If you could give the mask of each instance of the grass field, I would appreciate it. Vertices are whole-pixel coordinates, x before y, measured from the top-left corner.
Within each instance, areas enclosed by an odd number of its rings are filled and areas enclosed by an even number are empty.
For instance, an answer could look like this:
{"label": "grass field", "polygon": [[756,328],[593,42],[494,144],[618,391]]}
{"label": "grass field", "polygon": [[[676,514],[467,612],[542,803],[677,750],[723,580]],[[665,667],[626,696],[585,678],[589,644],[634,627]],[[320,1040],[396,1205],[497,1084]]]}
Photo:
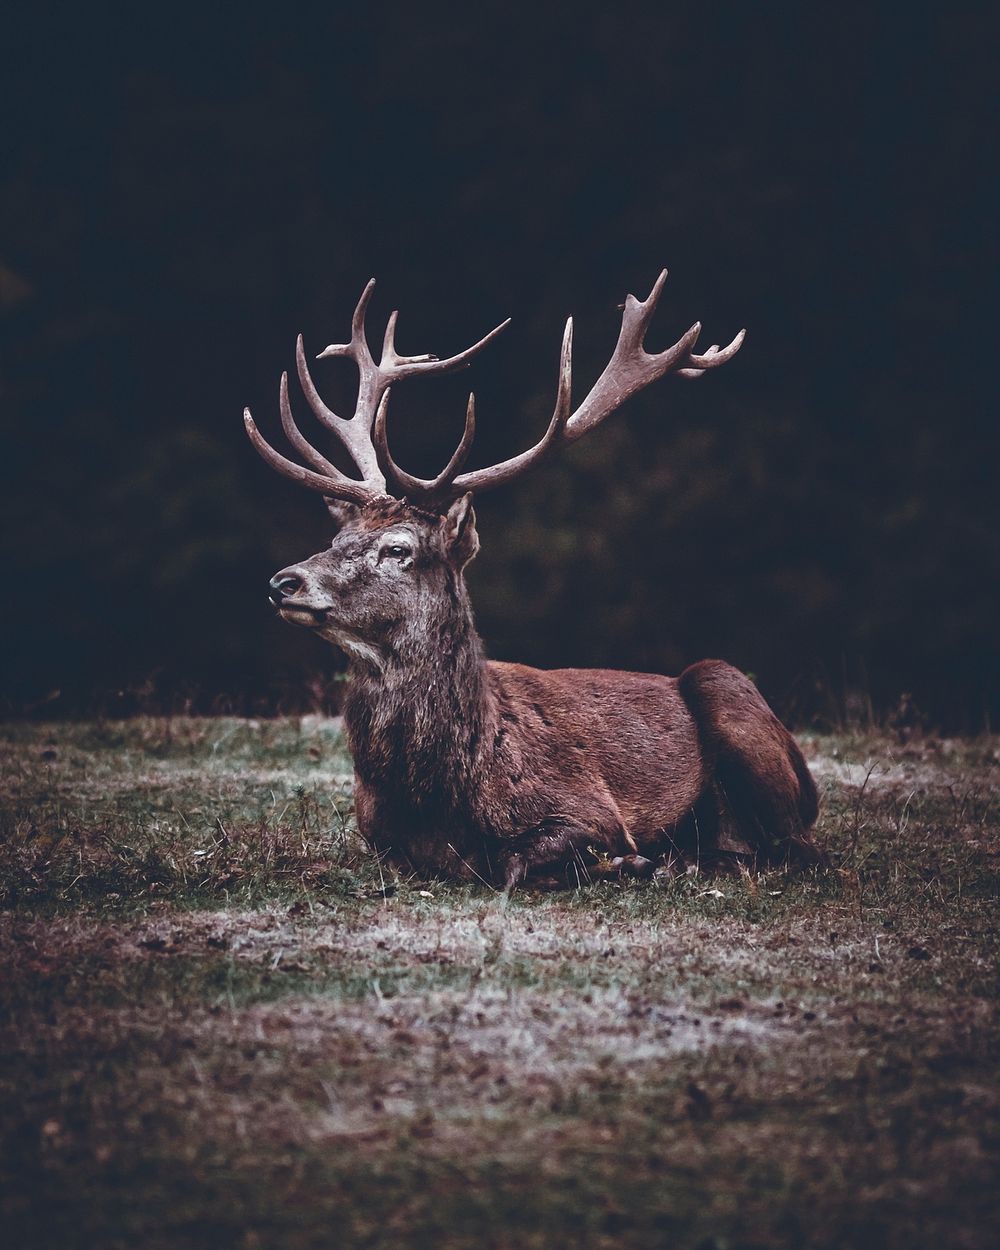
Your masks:
{"label": "grass field", "polygon": [[598,884],[563,894],[500,893],[385,877],[360,848],[352,823],[350,764],[336,723],[309,718],[278,721],[155,719],[84,725],[12,725],[2,729],[0,976],[0,1240],[12,1249],[89,1247],[561,1247],[992,1247],[1000,1224],[1000,1121],[997,904],[1000,863],[1000,740],[898,742],[867,736],[804,739],[823,797],[820,833],[833,865],[820,873]]}

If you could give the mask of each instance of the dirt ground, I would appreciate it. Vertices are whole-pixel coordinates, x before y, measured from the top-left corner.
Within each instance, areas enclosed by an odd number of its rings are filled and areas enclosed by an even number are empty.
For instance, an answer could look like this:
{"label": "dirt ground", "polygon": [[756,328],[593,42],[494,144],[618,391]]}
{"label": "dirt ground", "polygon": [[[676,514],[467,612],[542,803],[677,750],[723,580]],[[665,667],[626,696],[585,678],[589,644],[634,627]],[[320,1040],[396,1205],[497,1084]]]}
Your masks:
{"label": "dirt ground", "polygon": [[71,725],[9,725],[0,729],[0,1219],[11,1248],[226,1247],[662,1247],[993,1247],[1000,1222],[1000,1026],[996,913],[1000,862],[1000,739],[900,741],[867,733],[802,740],[824,799],[819,835],[832,865],[804,875],[686,876],[670,882],[602,882],[559,894],[513,894],[389,877],[362,850],[352,823],[349,762],[337,722],[299,718],[277,721],[154,719]]}

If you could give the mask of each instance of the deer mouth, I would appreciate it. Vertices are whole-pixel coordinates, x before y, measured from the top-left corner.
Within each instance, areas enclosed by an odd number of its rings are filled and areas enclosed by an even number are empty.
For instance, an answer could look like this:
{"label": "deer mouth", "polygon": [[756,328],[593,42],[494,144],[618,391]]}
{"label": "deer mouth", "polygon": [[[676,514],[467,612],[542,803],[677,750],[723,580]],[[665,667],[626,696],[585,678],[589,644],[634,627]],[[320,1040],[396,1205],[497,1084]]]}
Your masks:
{"label": "deer mouth", "polygon": [[302,604],[282,603],[278,608],[281,618],[291,623],[313,628],[320,628],[327,620],[327,610]]}

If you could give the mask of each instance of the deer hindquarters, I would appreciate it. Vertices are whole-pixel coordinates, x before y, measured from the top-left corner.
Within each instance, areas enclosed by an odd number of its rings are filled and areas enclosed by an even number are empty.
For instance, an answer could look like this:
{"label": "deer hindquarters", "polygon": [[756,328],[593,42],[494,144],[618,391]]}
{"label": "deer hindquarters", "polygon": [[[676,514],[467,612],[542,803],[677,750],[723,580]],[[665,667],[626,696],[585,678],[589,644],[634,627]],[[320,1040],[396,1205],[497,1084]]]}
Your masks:
{"label": "deer hindquarters", "polygon": [[710,660],[693,665],[682,673],[677,684],[697,723],[699,734],[712,772],[715,791],[723,808],[719,815],[722,825],[732,820],[738,837],[760,864],[791,862],[804,866],[821,861],[822,854],[813,844],[810,831],[818,812],[817,790],[798,746],[750,680],[742,672],[723,662]]}

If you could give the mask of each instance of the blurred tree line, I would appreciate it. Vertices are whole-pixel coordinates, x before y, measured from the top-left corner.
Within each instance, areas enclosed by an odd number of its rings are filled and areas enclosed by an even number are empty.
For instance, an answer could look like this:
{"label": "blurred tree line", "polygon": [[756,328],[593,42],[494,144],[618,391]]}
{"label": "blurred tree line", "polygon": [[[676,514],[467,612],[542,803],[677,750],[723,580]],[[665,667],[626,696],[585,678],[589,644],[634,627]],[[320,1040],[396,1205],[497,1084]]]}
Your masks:
{"label": "blurred tree line", "polygon": [[[192,705],[270,710],[337,698],[316,679],[341,665],[335,653],[273,619],[265,599],[270,572],[326,541],[323,506],[258,463],[241,430],[244,402],[275,436],[278,380],[301,329],[311,356],[343,335],[364,280],[378,277],[370,334],[399,306],[401,351],[455,352],[510,313],[515,324],[466,375],[397,389],[392,414],[396,457],[417,472],[434,472],[454,445],[470,384],[480,400],[475,464],[500,459],[537,438],[552,408],[562,319],[576,314],[575,391],[581,398],[610,355],[625,292],[645,295],[663,263],[672,271],[648,344],[657,350],[701,318],[706,345],[749,327],[744,352],[714,377],[660,382],[557,462],[477,503],[484,548],[470,579],[490,654],[549,666],[581,664],[668,670],[717,654],[754,673],[771,699],[798,719],[838,717],[858,696],[888,711],[905,691],[932,721],[975,728],[998,709],[997,608],[1000,547],[987,311],[997,244],[984,144],[995,19],[991,6],[911,7],[902,21],[889,6],[724,6],[709,19],[680,6],[484,8],[457,16],[389,3],[376,13],[335,5],[286,17],[205,12],[189,24],[171,13],[26,9],[12,19],[1,98],[7,123],[0,141],[0,404],[2,408],[3,702],[8,711]],[[352,376],[340,361],[313,370],[332,407],[350,409]]]}

